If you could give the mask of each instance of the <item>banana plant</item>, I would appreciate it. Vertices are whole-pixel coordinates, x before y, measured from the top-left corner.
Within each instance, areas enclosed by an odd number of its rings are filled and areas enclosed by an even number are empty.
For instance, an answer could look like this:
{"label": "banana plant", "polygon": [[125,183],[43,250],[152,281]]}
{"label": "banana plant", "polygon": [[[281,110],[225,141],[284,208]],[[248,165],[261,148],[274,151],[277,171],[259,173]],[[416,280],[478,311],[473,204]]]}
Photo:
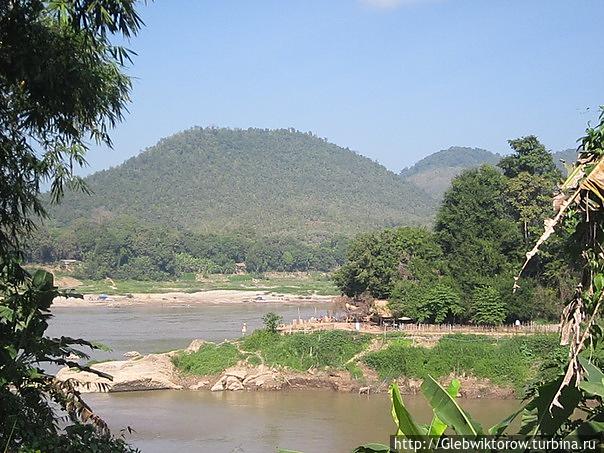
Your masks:
{"label": "banana plant", "polygon": [[[421,385],[421,391],[433,410],[433,417],[429,425],[417,423],[406,407],[397,384],[393,382],[389,390],[392,406],[392,417],[396,426],[396,435],[411,438],[418,437],[441,438],[449,428],[456,434],[471,438],[477,438],[484,435],[501,436],[518,416],[522,413],[522,423],[519,433],[529,436],[546,434],[554,435],[571,415],[572,409],[576,408],[582,393],[592,398],[600,400],[604,399],[604,373],[586,359],[580,358],[582,366],[586,371],[585,380],[580,383],[579,388],[566,387],[561,396],[562,408],[549,409],[559,384],[558,380],[547,383],[539,388],[535,397],[522,407],[497,424],[485,430],[457,402],[460,389],[460,382],[454,379],[446,389],[429,375]],[[588,438],[604,431],[604,412],[594,412],[568,435],[568,438]],[[352,453],[393,453],[389,446],[378,443],[368,443],[355,448]],[[279,450],[279,453],[293,453],[288,450]],[[434,449],[426,448],[422,452],[432,452]]]}
{"label": "banana plant", "polygon": [[[446,389],[430,376],[421,384],[421,391],[433,410],[432,422],[428,425],[417,424],[405,406],[397,384],[393,383],[390,388],[390,393],[392,405],[392,415],[397,428],[397,436],[410,437],[419,437],[424,436],[437,439],[444,435],[447,429],[451,428],[456,434],[475,438],[487,434],[501,436],[522,410],[517,411],[485,432],[480,424],[475,421],[457,402],[460,388],[459,380],[453,380]],[[389,446],[372,443],[357,447],[353,453],[388,453],[392,451]],[[434,450],[426,448],[424,452],[429,452]]]}
{"label": "banana plant", "polygon": [[[604,374],[600,369],[584,358],[580,356],[579,360],[582,366],[585,371],[584,380],[580,382],[579,387],[584,393],[587,398],[597,400],[600,405],[604,397]],[[574,438],[585,439],[590,438],[599,437],[604,430],[604,413],[600,411],[595,411],[588,415],[587,419],[584,421],[571,432],[567,436],[568,439]]]}

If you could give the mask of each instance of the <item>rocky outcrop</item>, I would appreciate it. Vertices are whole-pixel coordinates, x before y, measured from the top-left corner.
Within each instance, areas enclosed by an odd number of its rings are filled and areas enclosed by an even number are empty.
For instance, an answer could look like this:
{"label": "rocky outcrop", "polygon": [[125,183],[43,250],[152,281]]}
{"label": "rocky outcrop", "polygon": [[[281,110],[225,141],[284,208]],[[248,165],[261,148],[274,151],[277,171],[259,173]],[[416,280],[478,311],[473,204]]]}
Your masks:
{"label": "rocky outcrop", "polygon": [[106,391],[111,392],[168,389],[183,389],[178,383],[178,375],[171,360],[171,353],[167,354],[151,354],[143,357],[122,361],[113,361],[95,364],[90,368],[112,376],[111,380],[90,372],[80,371],[76,369],[67,367],[61,369],[57,374],[56,378],[63,381],[72,380],[80,392],[93,392]]}
{"label": "rocky outcrop", "polygon": [[276,389],[280,388],[284,380],[279,372],[264,365],[253,367],[247,366],[245,363],[241,362],[234,367],[225,370],[212,386],[210,390],[214,392],[221,391],[236,391],[250,389]]}
{"label": "rocky outcrop", "polygon": [[189,390],[199,390],[207,388],[210,382],[209,380],[201,380],[194,384],[188,386]]}
{"label": "rocky outcrop", "polygon": [[191,353],[196,352],[204,345],[208,343],[207,341],[199,339],[194,339],[184,351],[186,353]]}
{"label": "rocky outcrop", "polygon": [[[181,374],[172,363],[172,358],[181,351],[141,356],[131,352],[131,360],[105,362],[92,365],[93,369],[112,376],[112,380],[91,373],[65,367],[58,372],[57,378],[61,380],[71,380],[81,392],[110,392],[169,389],[210,390],[213,392],[255,390],[306,389],[329,389],[342,392],[354,392],[364,394],[384,392],[388,390],[388,383],[380,378],[375,371],[358,362],[357,366],[362,370],[364,378],[361,382],[353,378],[347,370],[311,369],[304,372],[298,372],[284,368],[270,367],[263,364],[255,366],[243,361],[217,375],[197,376]],[[470,376],[458,376],[452,375],[441,380],[444,386],[454,378],[461,380],[462,386],[461,396],[468,398],[514,398],[514,389],[495,386],[486,379],[480,379]],[[420,390],[421,380],[401,377],[397,380],[402,394],[417,394]],[[194,340],[185,351],[196,352],[205,342],[201,340]]]}

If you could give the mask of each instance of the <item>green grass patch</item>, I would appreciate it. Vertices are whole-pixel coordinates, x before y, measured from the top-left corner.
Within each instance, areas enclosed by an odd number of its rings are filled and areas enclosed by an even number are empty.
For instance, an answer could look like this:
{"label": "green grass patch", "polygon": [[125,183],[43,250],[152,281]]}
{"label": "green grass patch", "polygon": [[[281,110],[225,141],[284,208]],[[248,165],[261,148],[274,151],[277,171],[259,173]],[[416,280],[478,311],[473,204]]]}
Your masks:
{"label": "green grass patch", "polygon": [[351,362],[351,363],[347,364],[345,368],[349,372],[352,379],[363,382],[365,381],[364,376],[364,374],[361,368],[355,363]]}
{"label": "green grass patch", "polygon": [[194,292],[212,290],[239,290],[260,291],[278,294],[307,295],[335,295],[339,292],[328,275],[316,273],[300,276],[295,276],[285,273],[259,279],[250,274],[238,275],[211,275],[201,281],[195,280],[194,274],[185,274],[182,279],[171,281],[114,280],[115,288],[109,280],[82,280],[80,285],[74,289],[84,294],[96,294],[103,293],[111,295],[124,295],[130,293],[137,293]]}
{"label": "green grass patch", "polygon": [[414,347],[410,346],[408,340],[394,340],[386,348],[379,351],[368,353],[363,359],[364,363],[371,368],[375,369],[382,378],[395,378],[400,376],[415,377],[425,377],[424,368],[427,361],[428,348]]}
{"label": "green grass patch", "polygon": [[347,361],[366,347],[370,340],[370,336],[342,331],[328,331],[308,333],[296,333],[288,335],[273,334],[263,330],[258,330],[242,340],[242,348],[249,351],[258,351],[264,358],[267,364],[273,366],[278,365],[301,371],[311,368],[321,368],[325,367],[344,368]]}
{"label": "green grass patch", "polygon": [[250,365],[257,366],[262,364],[262,361],[257,355],[251,354],[246,357],[247,364],[248,362]]}
{"label": "green grass patch", "polygon": [[204,344],[198,351],[191,353],[182,353],[173,358],[174,365],[180,370],[186,373],[196,375],[206,375],[218,373],[236,364],[242,358],[235,345],[228,343],[217,344]]}
{"label": "green grass patch", "polygon": [[519,392],[528,381],[535,377],[541,364],[545,363],[554,352],[559,350],[557,335],[531,335],[497,339],[485,336],[456,334],[444,336],[434,348],[414,347],[404,340],[394,340],[385,349],[367,354],[363,359],[367,366],[377,371],[382,378],[395,378],[400,376],[424,378],[428,375],[438,379],[451,373],[472,375],[479,378],[486,378],[495,384],[513,387]]}

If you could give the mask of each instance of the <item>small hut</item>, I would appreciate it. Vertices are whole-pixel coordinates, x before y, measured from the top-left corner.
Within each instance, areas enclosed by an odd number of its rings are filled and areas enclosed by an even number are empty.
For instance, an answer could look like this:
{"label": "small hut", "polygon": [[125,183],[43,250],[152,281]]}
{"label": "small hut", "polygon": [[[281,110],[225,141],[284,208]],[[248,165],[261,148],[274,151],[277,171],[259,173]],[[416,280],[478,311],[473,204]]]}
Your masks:
{"label": "small hut", "polygon": [[371,321],[379,325],[392,326],[396,326],[400,324],[404,324],[413,322],[412,318],[402,316],[400,317],[395,317],[388,306],[388,300],[375,300],[373,306],[374,310],[371,317]]}

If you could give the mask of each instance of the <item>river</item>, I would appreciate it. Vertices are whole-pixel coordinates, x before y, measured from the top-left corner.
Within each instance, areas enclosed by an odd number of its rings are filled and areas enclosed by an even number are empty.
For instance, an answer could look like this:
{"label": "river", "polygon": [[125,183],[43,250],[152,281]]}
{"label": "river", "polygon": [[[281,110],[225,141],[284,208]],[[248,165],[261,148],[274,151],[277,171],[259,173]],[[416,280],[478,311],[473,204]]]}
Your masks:
{"label": "river", "polygon": [[290,322],[297,317],[308,318],[315,315],[323,316],[332,305],[323,302],[281,303],[256,302],[252,303],[192,304],[154,304],[147,306],[140,305],[73,307],[55,307],[48,331],[49,336],[63,335],[95,341],[110,347],[112,351],[93,351],[90,355],[94,360],[123,359],[123,353],[129,351],[137,351],[143,354],[162,352],[186,347],[193,339],[198,338],[211,341],[219,341],[240,337],[243,322],[247,323],[248,333],[262,326],[262,316],[268,312],[275,312],[283,317],[283,321]]}
{"label": "river", "polygon": [[[161,391],[85,395],[87,402],[107,421],[115,433],[129,426],[135,431],[125,438],[145,452],[243,452],[258,453],[273,452],[280,447],[312,453],[317,452],[347,452],[359,444],[372,441],[386,443],[394,428],[390,415],[389,401],[386,395],[363,396],[315,390],[285,392],[253,392]],[[146,306],[54,308],[49,335],[66,335],[99,341],[111,347],[112,352],[95,352],[94,359],[120,359],[125,351],[136,350],[142,353],[158,352],[185,347],[194,337],[217,341],[240,336],[242,322],[247,322],[250,331],[261,326],[261,318],[267,311],[275,311],[288,321],[300,315],[306,317],[323,314],[330,306],[323,304],[302,304],[233,303],[183,306],[158,305]],[[464,400],[463,404],[476,419],[486,425],[494,424],[518,407],[518,402],[511,400]],[[405,401],[420,422],[428,423],[432,412],[420,396],[406,396]]]}

